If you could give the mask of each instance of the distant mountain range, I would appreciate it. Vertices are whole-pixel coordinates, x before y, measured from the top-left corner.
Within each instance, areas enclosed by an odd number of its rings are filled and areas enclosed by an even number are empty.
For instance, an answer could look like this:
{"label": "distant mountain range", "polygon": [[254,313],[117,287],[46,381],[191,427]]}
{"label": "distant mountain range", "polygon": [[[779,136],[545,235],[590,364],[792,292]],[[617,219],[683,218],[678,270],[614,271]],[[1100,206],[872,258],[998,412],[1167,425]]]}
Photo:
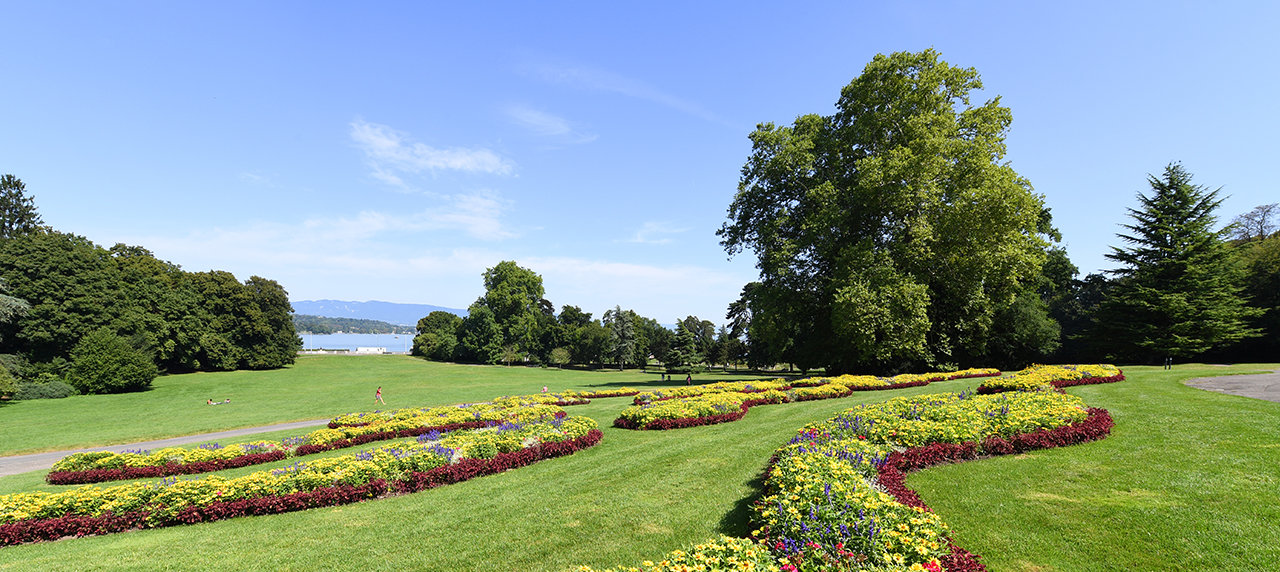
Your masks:
{"label": "distant mountain range", "polygon": [[331,300],[304,300],[302,301],[291,301],[295,314],[301,314],[339,318],[355,318],[382,321],[392,324],[414,326],[419,320],[434,311],[443,311],[466,317],[466,310],[456,309],[424,304],[408,304],[373,301],[362,302]]}

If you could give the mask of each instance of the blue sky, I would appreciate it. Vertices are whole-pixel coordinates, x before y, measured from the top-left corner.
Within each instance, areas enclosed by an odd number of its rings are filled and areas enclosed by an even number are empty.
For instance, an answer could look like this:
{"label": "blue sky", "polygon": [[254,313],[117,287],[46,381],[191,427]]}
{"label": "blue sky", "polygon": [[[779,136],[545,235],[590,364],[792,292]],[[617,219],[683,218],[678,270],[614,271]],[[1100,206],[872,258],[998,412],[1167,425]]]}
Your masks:
{"label": "blue sky", "polygon": [[1147,177],[1176,159],[1204,185],[1223,188],[1222,220],[1280,198],[1272,167],[1280,155],[1277,65],[1280,54],[1280,10],[1272,3],[1111,2],[1063,3],[886,2],[724,3],[287,3],[11,3],[4,9],[5,39],[0,55],[0,171],[22,178],[48,224],[104,244],[138,244],[191,271],[219,269],[277,279],[295,299],[380,300],[464,308],[482,292],[480,273],[504,259],[541,273],[550,300],[600,314],[617,304],[667,324],[691,314],[722,323],[726,306],[756,274],[750,252],[728,260],[716,237],[750,148],[747,136],[758,122],[788,123],[804,113],[830,114],[840,91],[875,54],[936,48],[949,63],[979,69],[987,97],[999,96],[1014,114],[1007,159],[1047,200],[1071,257],[1084,273],[1112,267],[1103,257]]}

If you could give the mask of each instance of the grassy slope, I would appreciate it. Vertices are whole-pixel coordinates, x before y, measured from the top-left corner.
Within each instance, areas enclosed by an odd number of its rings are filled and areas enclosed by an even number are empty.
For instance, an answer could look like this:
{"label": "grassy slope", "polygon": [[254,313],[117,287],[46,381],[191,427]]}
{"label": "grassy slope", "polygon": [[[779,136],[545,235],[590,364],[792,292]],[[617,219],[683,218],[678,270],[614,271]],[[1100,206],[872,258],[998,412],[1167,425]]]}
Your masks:
{"label": "grassy slope", "polygon": [[[405,356],[300,356],[296,365],[282,370],[182,374],[157,378],[150,391],[115,395],[75,396],[59,400],[0,402],[0,423],[23,430],[0,432],[0,456],[128,443],[293,421],[321,419],[347,412],[371,409],[375,389],[381,384],[387,408],[446,404],[489,399],[504,395],[536,393],[545,385],[552,391],[602,389],[627,385],[637,388],[662,385],[657,373],[603,371],[560,371],[552,369],[488,367],[432,363]],[[699,375],[696,382],[753,378],[747,375]],[[206,406],[206,399],[229,399],[230,405]]]}
{"label": "grassy slope", "polygon": [[[862,401],[975,386],[977,381],[965,380],[889,392],[868,392],[846,399],[754,408],[741,422],[667,432],[637,432],[606,428],[605,440],[594,449],[491,477],[406,496],[334,508],[0,549],[0,570],[208,569],[515,570],[560,570],[573,565],[632,564],[719,533],[744,534],[747,505],[758,491],[754,479],[772,451],[806,422],[820,420]],[[992,570],[1254,570],[1271,568],[1280,553],[1280,534],[1273,525],[1280,517],[1276,467],[1280,465],[1280,405],[1185,388],[1180,380],[1250,368],[1174,369],[1131,368],[1128,382],[1070,389],[1092,405],[1110,408],[1118,424],[1113,436],[1098,443],[931,469],[912,476],[909,481],[955,530],[963,546],[984,555]],[[480,399],[477,391],[544,384],[531,376],[575,382],[614,383],[610,374],[483,368],[471,376],[487,383],[456,390],[460,401]],[[630,400],[615,397],[569,409],[572,414],[593,416],[605,427]],[[41,473],[0,478],[0,491],[29,490]],[[414,364],[396,364],[393,368],[414,371]],[[440,396],[438,387],[422,395]],[[378,382],[358,381],[360,389]]]}
{"label": "grassy slope", "polygon": [[1068,391],[1112,412],[1117,425],[1110,437],[1097,443],[935,468],[910,476],[907,482],[956,530],[961,545],[981,555],[992,571],[1219,570],[1228,572],[1280,568],[1280,404],[1188,388],[1183,380],[1258,368],[1251,366],[1229,368],[1181,366],[1171,371],[1140,367],[1125,368],[1129,380],[1116,384],[1073,388]]}
{"label": "grassy slope", "polygon": [[[604,442],[590,450],[498,475],[412,495],[312,511],[0,549],[0,570],[147,570],[262,569],[303,570],[346,568],[364,570],[560,570],[580,564],[606,565],[634,563],[718,534],[746,535],[747,506],[757,493],[756,478],[772,452],[805,423],[821,420],[856,403],[883,399],[888,394],[868,392],[846,399],[756,408],[737,423],[664,432],[624,431],[609,426],[630,399],[617,397],[569,408],[571,414],[592,416],[605,428]],[[899,395],[974,387],[978,383],[956,381],[892,392]],[[39,473],[0,478],[0,491],[19,487]]]}

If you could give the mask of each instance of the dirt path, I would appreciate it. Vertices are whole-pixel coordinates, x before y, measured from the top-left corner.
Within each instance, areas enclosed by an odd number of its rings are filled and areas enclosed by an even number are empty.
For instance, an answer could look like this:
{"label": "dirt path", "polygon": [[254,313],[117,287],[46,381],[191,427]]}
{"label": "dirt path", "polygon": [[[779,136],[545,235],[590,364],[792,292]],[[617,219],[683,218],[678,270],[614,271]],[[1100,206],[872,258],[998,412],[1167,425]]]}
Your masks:
{"label": "dirt path", "polygon": [[79,452],[100,451],[122,452],[128,449],[153,449],[268,432],[313,427],[327,424],[329,419],[287,423],[202,434],[160,440],[110,446],[5,457],[0,457],[0,476],[10,475],[33,471],[50,469],[54,462],[70,454]]}
{"label": "dirt path", "polygon": [[1188,386],[1200,389],[1222,393],[1276,402],[1280,402],[1280,372],[1275,372],[1268,374],[1240,375],[1194,379],[1183,382]]}

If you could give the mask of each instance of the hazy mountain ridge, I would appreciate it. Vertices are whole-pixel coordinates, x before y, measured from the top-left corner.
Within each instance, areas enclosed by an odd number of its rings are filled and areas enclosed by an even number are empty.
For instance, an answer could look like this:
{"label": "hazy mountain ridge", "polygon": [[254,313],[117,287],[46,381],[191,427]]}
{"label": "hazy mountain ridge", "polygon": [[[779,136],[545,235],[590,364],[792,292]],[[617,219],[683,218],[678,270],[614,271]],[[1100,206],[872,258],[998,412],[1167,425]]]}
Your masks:
{"label": "hazy mountain ridge", "polygon": [[416,325],[418,320],[434,311],[443,311],[466,317],[467,312],[463,310],[425,304],[408,304],[377,301],[368,301],[362,302],[334,300],[304,300],[300,301],[291,301],[295,314],[302,314],[338,318],[354,318],[381,321],[390,324],[412,326]]}

